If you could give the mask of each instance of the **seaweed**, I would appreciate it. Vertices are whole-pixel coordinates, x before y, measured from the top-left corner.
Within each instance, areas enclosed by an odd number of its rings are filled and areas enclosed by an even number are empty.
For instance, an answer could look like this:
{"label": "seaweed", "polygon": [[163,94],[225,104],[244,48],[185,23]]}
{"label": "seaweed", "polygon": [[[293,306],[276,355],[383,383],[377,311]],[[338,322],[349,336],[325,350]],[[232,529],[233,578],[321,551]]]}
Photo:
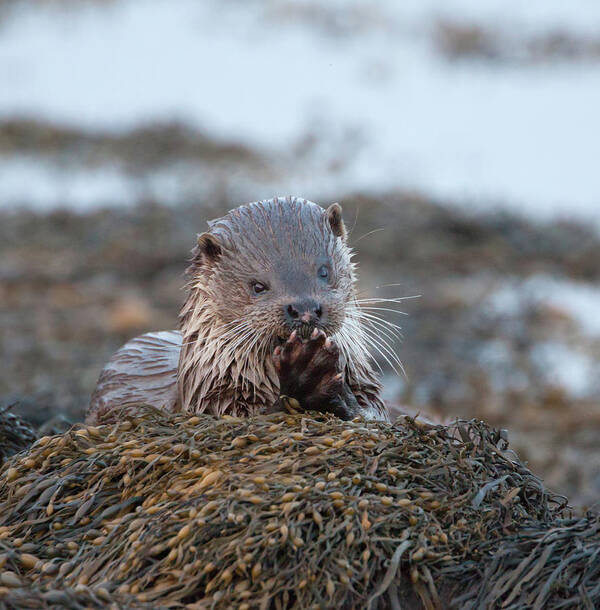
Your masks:
{"label": "seaweed", "polygon": [[599,571],[599,520],[593,516],[574,518],[564,498],[548,491],[508,448],[504,434],[479,421],[458,421],[451,426],[430,425],[405,416],[393,424],[355,420],[347,422],[328,415],[281,413],[245,418],[175,415],[140,405],[121,410],[116,423],[95,426],[75,425],[67,433],[39,438],[29,450],[10,459],[0,473],[0,608],[99,607],[275,608],[312,608],[485,607],[529,605],[548,608],[597,607],[600,602]]}

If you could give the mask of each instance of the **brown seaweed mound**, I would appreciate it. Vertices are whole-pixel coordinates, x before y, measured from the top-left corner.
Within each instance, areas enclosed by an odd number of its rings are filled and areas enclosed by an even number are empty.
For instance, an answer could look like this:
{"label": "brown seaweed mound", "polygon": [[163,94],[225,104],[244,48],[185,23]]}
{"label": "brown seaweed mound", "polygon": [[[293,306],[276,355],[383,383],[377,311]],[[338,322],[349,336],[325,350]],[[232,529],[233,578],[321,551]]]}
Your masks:
{"label": "brown seaweed mound", "polygon": [[63,435],[40,438],[30,450],[11,459],[0,473],[0,608],[92,607],[283,608],[447,607],[454,598],[463,607],[493,606],[503,601],[515,609],[531,598],[546,608],[595,606],[600,603],[598,519],[568,520],[562,500],[552,495],[506,448],[500,434],[480,422],[459,422],[452,426],[424,426],[406,417],[393,425],[361,421],[345,422],[328,416],[279,414],[242,419],[175,416],[139,407],[133,415],[124,412],[119,423],[95,427],[77,425]]}

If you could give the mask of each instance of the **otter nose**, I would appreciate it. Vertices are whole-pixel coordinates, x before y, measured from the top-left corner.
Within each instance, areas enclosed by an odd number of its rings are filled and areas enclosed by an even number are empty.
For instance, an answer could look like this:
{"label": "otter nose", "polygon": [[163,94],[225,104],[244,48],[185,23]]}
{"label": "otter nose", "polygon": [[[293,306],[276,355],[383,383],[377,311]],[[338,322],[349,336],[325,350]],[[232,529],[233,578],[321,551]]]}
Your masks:
{"label": "otter nose", "polygon": [[284,307],[284,310],[287,322],[291,325],[295,325],[304,324],[311,325],[320,320],[323,314],[322,307],[320,304],[313,300],[305,300],[299,302],[291,303]]}

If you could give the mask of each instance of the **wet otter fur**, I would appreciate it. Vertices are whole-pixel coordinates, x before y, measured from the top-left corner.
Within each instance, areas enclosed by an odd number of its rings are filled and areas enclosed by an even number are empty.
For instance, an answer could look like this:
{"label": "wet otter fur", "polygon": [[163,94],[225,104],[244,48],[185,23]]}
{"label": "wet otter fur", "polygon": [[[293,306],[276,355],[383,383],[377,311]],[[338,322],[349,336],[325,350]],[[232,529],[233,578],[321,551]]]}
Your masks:
{"label": "wet otter fur", "polygon": [[260,201],[238,207],[221,218],[209,222],[209,230],[199,236],[188,271],[187,297],[179,316],[180,330],[149,333],[130,341],[117,352],[102,371],[88,410],[87,420],[92,423],[118,405],[143,402],[172,411],[182,410],[192,413],[209,412],[215,415],[249,415],[299,404],[302,409],[332,412],[346,420],[359,415],[373,419],[389,419],[387,410],[380,396],[381,386],[370,355],[355,290],[356,275],[339,204],[333,204],[327,210],[302,198],[288,197]]}

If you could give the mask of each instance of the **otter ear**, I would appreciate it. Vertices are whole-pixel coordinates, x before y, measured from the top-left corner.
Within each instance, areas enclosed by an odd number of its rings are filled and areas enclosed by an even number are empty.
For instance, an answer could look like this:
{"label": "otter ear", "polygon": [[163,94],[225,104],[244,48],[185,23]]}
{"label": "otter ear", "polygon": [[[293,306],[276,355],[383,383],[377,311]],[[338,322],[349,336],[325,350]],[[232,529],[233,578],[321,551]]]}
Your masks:
{"label": "otter ear", "polygon": [[342,209],[339,203],[334,203],[328,207],[326,211],[327,213],[329,223],[333,233],[344,241],[346,240],[346,229],[343,221],[342,214]]}
{"label": "otter ear", "polygon": [[215,236],[207,232],[198,235],[197,239],[196,256],[201,258],[206,263],[210,265],[218,260],[222,252],[221,246]]}

